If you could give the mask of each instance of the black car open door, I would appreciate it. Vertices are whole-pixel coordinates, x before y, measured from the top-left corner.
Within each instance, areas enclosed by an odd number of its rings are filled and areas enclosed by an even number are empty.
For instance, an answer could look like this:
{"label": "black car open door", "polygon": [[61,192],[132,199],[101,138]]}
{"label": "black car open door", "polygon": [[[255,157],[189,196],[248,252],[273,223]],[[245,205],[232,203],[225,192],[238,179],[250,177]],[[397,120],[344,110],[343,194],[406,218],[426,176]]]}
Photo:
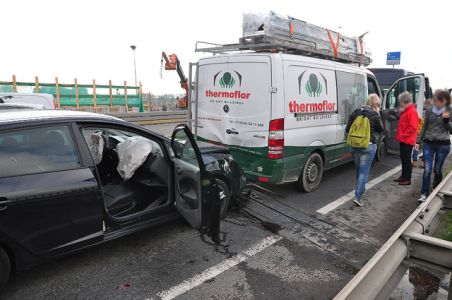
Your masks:
{"label": "black car open door", "polygon": [[212,237],[213,242],[219,243],[220,203],[218,188],[215,181],[210,174],[206,171],[201,154],[192,134],[187,126],[182,124],[177,126],[173,132],[171,144],[174,154],[174,168],[175,188],[176,206],[179,212],[188,222],[192,227],[202,230]]}
{"label": "black car open door", "polygon": [[398,124],[398,120],[400,116],[400,104],[397,97],[403,92],[408,91],[413,97],[413,102],[415,103],[417,110],[421,116],[425,99],[429,97],[429,88],[428,79],[422,74],[417,74],[415,75],[407,76],[399,79],[393,84],[384,97],[382,109],[382,117],[385,127],[386,142],[389,149],[399,149],[399,144],[395,139]]}

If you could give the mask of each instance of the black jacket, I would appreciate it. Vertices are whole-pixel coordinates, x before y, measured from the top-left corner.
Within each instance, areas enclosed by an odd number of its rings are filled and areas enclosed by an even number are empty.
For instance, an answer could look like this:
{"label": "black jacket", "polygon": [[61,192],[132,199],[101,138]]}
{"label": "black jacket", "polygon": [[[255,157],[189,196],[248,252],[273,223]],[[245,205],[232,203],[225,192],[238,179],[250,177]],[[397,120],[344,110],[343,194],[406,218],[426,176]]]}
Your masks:
{"label": "black jacket", "polygon": [[370,141],[375,144],[378,142],[378,134],[384,132],[384,128],[381,119],[380,115],[369,106],[367,105],[357,109],[350,115],[346,128],[347,135],[349,131],[352,124],[357,117],[362,114],[366,115],[369,119],[371,130],[370,137]]}

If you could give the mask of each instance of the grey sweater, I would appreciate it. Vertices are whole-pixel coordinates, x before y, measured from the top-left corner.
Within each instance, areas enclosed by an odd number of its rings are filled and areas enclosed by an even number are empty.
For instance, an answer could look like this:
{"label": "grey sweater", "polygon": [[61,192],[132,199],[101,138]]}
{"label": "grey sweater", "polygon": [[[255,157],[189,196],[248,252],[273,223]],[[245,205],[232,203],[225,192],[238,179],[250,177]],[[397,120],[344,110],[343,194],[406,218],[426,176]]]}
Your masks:
{"label": "grey sweater", "polygon": [[423,128],[422,128],[417,140],[417,143],[425,142],[427,143],[450,144],[450,134],[452,131],[452,124],[449,119],[442,118],[442,115],[435,115],[429,108],[426,112]]}

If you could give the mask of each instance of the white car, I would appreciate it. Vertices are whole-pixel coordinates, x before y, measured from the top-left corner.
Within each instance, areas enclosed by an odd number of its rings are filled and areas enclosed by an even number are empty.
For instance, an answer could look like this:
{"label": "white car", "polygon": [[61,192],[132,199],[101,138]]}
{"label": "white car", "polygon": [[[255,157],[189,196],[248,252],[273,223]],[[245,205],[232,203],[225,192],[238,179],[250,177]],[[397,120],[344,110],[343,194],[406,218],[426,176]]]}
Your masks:
{"label": "white car", "polygon": [[46,108],[40,105],[35,105],[31,106],[31,105],[20,104],[2,103],[2,100],[0,100],[0,111],[9,110],[28,109],[44,109]]}
{"label": "white car", "polygon": [[0,99],[3,103],[8,104],[15,104],[28,106],[33,108],[50,109],[57,109],[56,103],[54,98],[52,94],[38,93],[0,93]]}

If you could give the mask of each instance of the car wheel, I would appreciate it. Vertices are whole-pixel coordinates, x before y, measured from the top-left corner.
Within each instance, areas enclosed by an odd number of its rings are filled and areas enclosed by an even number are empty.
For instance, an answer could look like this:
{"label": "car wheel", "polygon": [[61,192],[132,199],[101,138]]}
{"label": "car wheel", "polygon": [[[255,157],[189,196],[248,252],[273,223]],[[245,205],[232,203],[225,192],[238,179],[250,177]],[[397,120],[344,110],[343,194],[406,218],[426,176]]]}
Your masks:
{"label": "car wheel", "polygon": [[220,213],[220,218],[223,219],[226,215],[229,207],[231,195],[230,189],[226,182],[221,179],[217,178],[216,179],[216,180],[219,190],[221,204],[219,205],[221,206]]}
{"label": "car wheel", "polygon": [[376,156],[375,158],[377,162],[383,160],[387,153],[387,147],[385,139],[380,140],[380,141],[378,145]]}
{"label": "car wheel", "polygon": [[9,278],[11,267],[9,257],[5,250],[1,247],[0,248],[0,290],[5,286]]}
{"label": "car wheel", "polygon": [[297,185],[300,190],[308,193],[314,191],[319,187],[323,174],[323,170],[324,168],[323,163],[323,159],[319,153],[312,153],[305,163],[301,174],[298,180]]}

